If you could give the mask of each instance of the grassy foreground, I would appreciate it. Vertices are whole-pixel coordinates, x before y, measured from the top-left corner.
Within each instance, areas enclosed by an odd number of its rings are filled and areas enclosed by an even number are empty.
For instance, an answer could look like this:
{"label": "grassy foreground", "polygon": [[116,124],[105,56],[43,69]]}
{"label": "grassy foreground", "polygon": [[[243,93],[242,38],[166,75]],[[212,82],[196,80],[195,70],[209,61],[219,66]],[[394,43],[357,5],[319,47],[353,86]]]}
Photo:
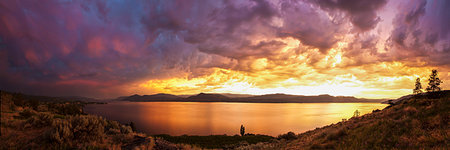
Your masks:
{"label": "grassy foreground", "polygon": [[140,133],[134,132],[130,126],[123,125],[115,121],[111,121],[97,116],[83,114],[82,108],[87,102],[66,101],[45,99],[45,97],[36,97],[20,94],[0,91],[1,107],[1,125],[0,148],[3,149],[126,149],[134,147],[139,147],[143,149],[152,148],[155,144],[155,140]]}
{"label": "grassy foreground", "polygon": [[297,135],[297,139],[288,141],[284,140],[280,140],[273,142],[260,143],[241,147],[237,149],[448,149],[450,146],[450,130],[449,126],[450,116],[450,91],[440,91],[442,92],[426,93],[412,96],[382,110],[367,114],[359,117],[355,117],[343,122],[333,124]]}
{"label": "grassy foreground", "polygon": [[0,91],[1,109],[1,126],[0,149],[201,149],[205,148],[224,149],[448,149],[450,145],[450,140],[449,136],[450,130],[448,123],[450,119],[450,91],[446,91],[416,95],[405,98],[382,110],[319,128],[297,135],[291,132],[281,135],[277,138],[261,135],[233,136],[220,135],[204,136],[175,136],[163,135],[149,136],[133,131],[131,126],[122,124],[96,116],[84,114],[82,108],[87,102],[37,100],[31,96],[26,96]]}
{"label": "grassy foreground", "polygon": [[93,102],[86,102],[60,99],[56,99],[51,97],[33,96],[0,91],[1,109],[1,124],[0,149],[163,149],[161,150],[171,149],[233,148],[244,145],[254,144],[260,142],[266,142],[274,138],[270,136],[260,135],[232,136],[221,135],[201,136],[173,136],[165,135],[149,136],[143,133],[139,133],[134,131],[132,126],[121,124],[116,121],[107,120],[98,116],[85,114],[82,109],[86,105]]}

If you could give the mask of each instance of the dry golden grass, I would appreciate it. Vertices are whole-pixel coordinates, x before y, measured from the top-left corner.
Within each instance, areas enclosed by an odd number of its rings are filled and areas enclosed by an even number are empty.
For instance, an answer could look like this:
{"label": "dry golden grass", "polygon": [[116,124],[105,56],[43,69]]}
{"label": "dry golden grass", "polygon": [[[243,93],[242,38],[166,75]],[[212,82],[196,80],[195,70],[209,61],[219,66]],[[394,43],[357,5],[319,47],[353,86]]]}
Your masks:
{"label": "dry golden grass", "polygon": [[242,149],[448,149],[450,146],[450,139],[449,137],[450,129],[448,124],[450,115],[450,91],[444,91],[427,95],[417,95],[411,98],[384,110],[349,119],[349,120],[330,125],[300,134],[297,140],[283,142],[261,143],[239,148]]}

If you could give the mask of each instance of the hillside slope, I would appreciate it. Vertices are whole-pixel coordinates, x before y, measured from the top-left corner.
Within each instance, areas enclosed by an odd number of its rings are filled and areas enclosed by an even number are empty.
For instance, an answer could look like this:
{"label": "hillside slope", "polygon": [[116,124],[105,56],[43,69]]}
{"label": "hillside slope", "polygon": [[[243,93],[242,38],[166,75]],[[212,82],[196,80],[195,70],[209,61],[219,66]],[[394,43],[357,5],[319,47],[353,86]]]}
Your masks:
{"label": "hillside slope", "polygon": [[394,149],[419,149],[423,148],[442,149],[446,149],[450,147],[450,139],[449,137],[450,131],[448,123],[450,119],[450,91],[441,91],[443,92],[428,93],[420,95],[414,95],[382,110],[378,111],[358,117],[354,117],[348,120],[313,130],[300,134],[291,141],[280,140],[269,143],[263,143],[242,147],[240,149]]}
{"label": "hillside slope", "polygon": [[173,144],[161,139],[152,137],[145,134],[136,132],[133,124],[120,124],[118,121],[108,120],[98,116],[84,114],[82,107],[93,102],[74,102],[71,98],[66,99],[51,97],[26,95],[18,93],[11,93],[0,90],[0,100],[1,104],[0,115],[1,120],[0,133],[0,149],[91,149],[173,149],[192,149],[196,148],[189,145],[177,144]]}

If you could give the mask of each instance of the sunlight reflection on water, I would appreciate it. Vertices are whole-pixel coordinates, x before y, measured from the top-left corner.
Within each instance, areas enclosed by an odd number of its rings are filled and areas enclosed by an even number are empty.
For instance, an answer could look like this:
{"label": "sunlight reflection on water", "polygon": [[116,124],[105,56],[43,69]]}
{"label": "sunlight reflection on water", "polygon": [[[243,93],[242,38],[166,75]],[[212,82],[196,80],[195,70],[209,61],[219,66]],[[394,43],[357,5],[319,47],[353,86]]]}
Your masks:
{"label": "sunlight reflection on water", "polygon": [[89,105],[84,108],[85,112],[106,117],[107,119],[116,120],[120,122],[125,123],[132,121],[136,124],[137,129],[149,134],[194,135],[229,134],[230,135],[239,134],[240,125],[243,124],[246,128],[246,133],[263,134],[275,136],[290,131],[299,133],[341,121],[344,118],[348,119],[353,116],[354,111],[358,109],[362,115],[370,112],[376,109],[382,109],[387,105],[376,103],[232,103],[210,102],[206,103],[192,102],[114,102],[107,104],[99,104]]}

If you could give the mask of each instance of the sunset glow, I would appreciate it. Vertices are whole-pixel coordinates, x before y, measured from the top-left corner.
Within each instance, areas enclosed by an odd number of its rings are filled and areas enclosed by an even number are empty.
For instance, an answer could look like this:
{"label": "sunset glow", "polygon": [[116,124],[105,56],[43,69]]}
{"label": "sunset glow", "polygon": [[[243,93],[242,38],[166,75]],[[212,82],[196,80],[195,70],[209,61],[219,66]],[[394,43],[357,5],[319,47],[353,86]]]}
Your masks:
{"label": "sunset glow", "polygon": [[82,3],[75,1],[47,1],[0,1],[0,89],[35,94],[63,96],[78,95],[101,98],[111,98],[124,95],[166,93],[179,95],[184,94],[211,93],[262,94],[281,93],[301,95],[314,95],[327,94],[337,96],[353,96],[363,98],[393,98],[412,93],[415,79],[420,77],[425,88],[432,69],[438,69],[439,77],[443,80],[442,89],[450,89],[450,22],[448,10],[449,2],[444,0],[417,0],[365,1],[362,9],[360,5],[341,4],[331,5],[332,1],[308,0],[292,1],[279,0],[273,1],[108,1],[93,1]]}

